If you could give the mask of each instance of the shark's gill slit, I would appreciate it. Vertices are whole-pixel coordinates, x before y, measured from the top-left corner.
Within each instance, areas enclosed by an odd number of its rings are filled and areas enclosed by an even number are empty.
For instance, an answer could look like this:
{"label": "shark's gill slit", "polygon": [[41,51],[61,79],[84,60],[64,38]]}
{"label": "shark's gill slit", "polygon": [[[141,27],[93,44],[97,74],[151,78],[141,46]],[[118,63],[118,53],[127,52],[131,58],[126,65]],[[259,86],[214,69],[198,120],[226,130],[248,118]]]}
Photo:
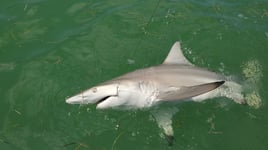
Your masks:
{"label": "shark's gill slit", "polygon": [[82,101],[84,102],[84,91],[81,93],[82,97]]}

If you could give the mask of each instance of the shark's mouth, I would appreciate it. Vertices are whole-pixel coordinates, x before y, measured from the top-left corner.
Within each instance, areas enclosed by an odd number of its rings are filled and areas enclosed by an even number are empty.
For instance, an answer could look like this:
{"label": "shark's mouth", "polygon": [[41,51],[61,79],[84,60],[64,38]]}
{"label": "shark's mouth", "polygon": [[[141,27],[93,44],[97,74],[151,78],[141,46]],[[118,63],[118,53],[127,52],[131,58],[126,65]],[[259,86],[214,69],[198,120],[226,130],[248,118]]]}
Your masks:
{"label": "shark's mouth", "polygon": [[108,99],[108,98],[112,96],[107,96],[105,97],[104,97],[95,103],[97,104],[97,105]]}

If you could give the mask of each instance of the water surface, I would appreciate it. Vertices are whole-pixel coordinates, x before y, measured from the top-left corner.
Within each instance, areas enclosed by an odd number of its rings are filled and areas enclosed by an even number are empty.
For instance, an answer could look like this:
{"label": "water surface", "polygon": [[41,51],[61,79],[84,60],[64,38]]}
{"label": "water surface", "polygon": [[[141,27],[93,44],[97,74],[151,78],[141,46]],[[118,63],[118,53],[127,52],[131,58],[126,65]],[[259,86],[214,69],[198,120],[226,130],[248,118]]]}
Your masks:
{"label": "water surface", "polygon": [[[0,149],[8,150],[25,149],[88,149],[92,150],[159,149],[203,150],[214,149],[222,150],[231,149],[238,149],[249,150],[254,149],[263,150],[267,148],[268,130],[267,92],[268,40],[268,2],[264,0],[249,1],[215,0],[211,1],[185,0],[171,0],[125,1],[121,0],[111,1],[69,1],[29,0],[25,1],[17,0],[12,1],[2,0],[0,8]],[[184,53],[195,65],[205,67],[228,76],[233,76],[243,83],[249,78],[254,80],[244,85],[251,87],[244,94],[250,94],[251,90],[257,91],[259,95],[250,107],[238,105],[225,98],[220,98],[200,103],[184,103],[177,106],[181,111],[174,116],[173,121],[176,141],[172,147],[168,147],[152,115],[147,111],[123,111],[107,110],[97,111],[94,106],[87,106],[69,105],[65,103],[66,97],[70,96],[101,82],[136,69],[161,64],[173,43],[177,40],[181,41]],[[248,96],[254,100],[254,94]]]}

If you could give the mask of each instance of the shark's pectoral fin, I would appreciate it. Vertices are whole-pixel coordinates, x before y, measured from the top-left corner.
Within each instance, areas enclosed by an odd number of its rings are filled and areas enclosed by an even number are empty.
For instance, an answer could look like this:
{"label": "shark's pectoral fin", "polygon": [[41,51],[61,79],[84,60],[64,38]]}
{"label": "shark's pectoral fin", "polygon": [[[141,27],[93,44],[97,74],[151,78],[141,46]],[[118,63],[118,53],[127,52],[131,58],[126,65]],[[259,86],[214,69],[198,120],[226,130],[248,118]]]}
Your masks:
{"label": "shark's pectoral fin", "polygon": [[215,89],[224,83],[226,81],[218,81],[220,82],[215,82],[204,84],[194,86],[186,87],[187,86],[178,88],[176,87],[170,87],[163,90],[160,90],[159,95],[158,93],[157,99],[161,100],[162,101],[170,101],[181,100],[188,99],[192,97],[200,95]]}
{"label": "shark's pectoral fin", "polygon": [[179,110],[178,108],[174,107],[158,107],[152,110],[151,111],[151,112],[155,119],[159,127],[160,128],[161,128],[164,134],[165,139],[166,139],[169,146],[172,146],[174,142],[174,133],[172,125],[172,119],[173,115],[177,113]]}

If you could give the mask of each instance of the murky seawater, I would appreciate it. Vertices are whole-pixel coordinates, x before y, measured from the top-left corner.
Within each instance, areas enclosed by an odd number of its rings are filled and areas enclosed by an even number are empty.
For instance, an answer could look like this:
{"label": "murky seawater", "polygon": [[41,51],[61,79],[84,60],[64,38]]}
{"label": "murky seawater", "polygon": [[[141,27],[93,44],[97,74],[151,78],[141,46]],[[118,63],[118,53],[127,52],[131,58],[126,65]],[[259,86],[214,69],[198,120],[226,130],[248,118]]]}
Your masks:
{"label": "murky seawater", "polygon": [[[268,131],[267,102],[268,95],[267,91],[268,41],[268,2],[264,0],[250,1],[232,1],[228,0],[220,1],[177,0],[163,1],[159,0],[141,1],[52,1],[44,0],[22,1],[11,1],[3,0],[0,7],[0,149],[6,150],[25,149],[96,149],[113,150],[136,149],[185,149],[190,150],[225,149],[263,150],[267,148]],[[96,110],[94,106],[85,106],[69,105],[65,103],[65,99],[93,85],[133,70],[154,65],[161,64],[173,43],[177,40],[181,41],[184,53],[195,65],[205,67],[235,79],[242,85],[245,97],[249,105],[245,106],[239,105],[225,98],[219,98],[200,103],[189,102],[180,104],[176,107],[179,111],[173,118],[173,125],[176,141],[172,147],[168,146],[152,115],[146,110],[127,111],[105,110]]]}

